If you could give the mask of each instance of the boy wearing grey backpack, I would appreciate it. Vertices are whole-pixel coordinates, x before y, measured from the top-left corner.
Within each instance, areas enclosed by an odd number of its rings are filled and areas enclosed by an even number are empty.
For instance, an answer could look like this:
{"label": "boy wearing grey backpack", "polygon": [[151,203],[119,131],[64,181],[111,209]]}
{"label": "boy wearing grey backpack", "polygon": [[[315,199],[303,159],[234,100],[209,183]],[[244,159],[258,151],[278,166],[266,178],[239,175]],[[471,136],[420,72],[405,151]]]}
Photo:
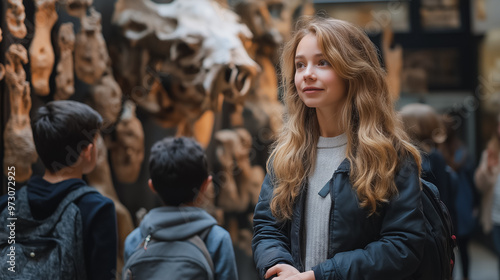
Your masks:
{"label": "boy wearing grey backpack", "polygon": [[[78,279],[107,280],[116,278],[117,235],[115,210],[113,202],[87,185],[82,176],[92,171],[96,165],[97,150],[96,142],[103,121],[99,113],[83,103],[65,100],[50,102],[39,108],[32,122],[33,140],[39,157],[45,167],[44,176],[33,175],[24,187],[8,185],[16,190],[10,190],[8,195],[0,197],[0,217],[2,221],[10,221],[14,226],[10,229],[4,226],[0,230],[0,279],[51,279],[55,280]],[[13,174],[16,166],[12,166]]]}
{"label": "boy wearing grey backpack", "polygon": [[139,227],[126,238],[124,254],[125,263],[121,279],[181,279],[185,280],[196,279],[232,280],[238,278],[232,242],[228,232],[217,224],[216,220],[201,208],[197,207],[212,178],[208,173],[207,160],[203,149],[193,139],[184,137],[176,138],[169,137],[155,143],[152,148],[149,163],[150,179],[148,183],[150,189],[160,197],[165,206],[153,209],[145,216]]}

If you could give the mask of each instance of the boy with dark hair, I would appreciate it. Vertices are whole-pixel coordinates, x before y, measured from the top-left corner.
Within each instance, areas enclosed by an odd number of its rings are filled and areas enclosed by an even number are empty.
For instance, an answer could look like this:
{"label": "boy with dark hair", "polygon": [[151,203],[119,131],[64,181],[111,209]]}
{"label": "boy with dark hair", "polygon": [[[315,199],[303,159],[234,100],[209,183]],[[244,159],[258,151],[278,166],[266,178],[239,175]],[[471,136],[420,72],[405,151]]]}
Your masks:
{"label": "boy with dark hair", "polygon": [[214,266],[214,279],[221,280],[238,278],[232,242],[228,232],[217,224],[216,220],[204,210],[197,207],[212,178],[208,173],[207,160],[204,152],[200,145],[190,138],[182,137],[178,138],[166,138],[155,143],[151,149],[149,164],[150,178],[148,184],[151,190],[159,195],[165,206],[153,209],[145,216],[139,227],[128,236],[125,242],[125,267],[122,275],[127,279],[127,262],[132,255],[139,250],[145,250],[150,239],[173,240],[185,240],[204,232],[209,232],[203,240]]}
{"label": "boy with dark hair", "polygon": [[[33,139],[38,154],[46,169],[43,177],[33,176],[27,183],[26,192],[21,189],[17,190],[16,204],[29,206],[28,216],[32,217],[35,223],[46,223],[58,209],[60,204],[65,204],[69,197],[77,197],[72,203],[77,207],[75,220],[81,220],[81,226],[75,222],[75,227],[81,228],[81,232],[74,233],[82,239],[81,248],[74,248],[72,257],[77,266],[84,262],[85,271],[77,271],[78,277],[85,275],[87,279],[115,279],[117,243],[116,215],[113,202],[87,186],[86,182],[82,180],[82,176],[92,171],[96,164],[97,150],[96,143],[99,131],[102,125],[102,118],[96,111],[81,102],[66,101],[53,101],[40,108],[32,121]],[[7,197],[3,195],[0,199],[0,209],[5,209],[7,205]],[[26,193],[27,203],[20,200],[21,192]],[[18,227],[15,235],[23,236],[22,228]],[[49,268],[37,267],[38,272],[45,271]],[[61,236],[61,242],[73,237]],[[65,229],[58,233],[63,235],[68,231]],[[60,278],[68,277],[60,271]],[[15,209],[21,213],[27,209]],[[87,188],[87,193],[81,190]],[[16,240],[20,245],[22,240]],[[80,192],[79,196],[73,193]],[[54,271],[59,268],[50,268]],[[68,269],[61,266],[62,270]]]}

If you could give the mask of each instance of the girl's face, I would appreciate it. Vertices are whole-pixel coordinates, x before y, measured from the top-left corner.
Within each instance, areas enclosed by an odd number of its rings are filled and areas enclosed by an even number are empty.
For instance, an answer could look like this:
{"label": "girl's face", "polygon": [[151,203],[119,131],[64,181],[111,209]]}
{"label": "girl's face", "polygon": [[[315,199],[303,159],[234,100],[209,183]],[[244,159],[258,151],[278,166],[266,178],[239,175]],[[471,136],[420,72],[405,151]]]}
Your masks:
{"label": "girl's face", "polygon": [[347,98],[346,83],[342,78],[338,76],[318,46],[316,35],[309,33],[298,44],[295,56],[295,86],[301,99],[307,107],[338,112],[344,104]]}

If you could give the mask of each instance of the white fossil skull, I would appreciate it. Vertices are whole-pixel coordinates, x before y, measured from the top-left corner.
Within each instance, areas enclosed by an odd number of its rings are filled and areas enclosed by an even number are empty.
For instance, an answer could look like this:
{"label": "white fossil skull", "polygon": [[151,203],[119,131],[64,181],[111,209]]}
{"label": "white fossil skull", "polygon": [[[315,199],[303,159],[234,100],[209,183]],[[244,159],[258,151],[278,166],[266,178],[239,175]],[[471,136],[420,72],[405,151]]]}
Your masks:
{"label": "white fossil skull", "polygon": [[227,100],[237,102],[249,91],[253,79],[259,70],[259,66],[249,57],[242,43],[242,39],[251,38],[252,34],[246,26],[239,22],[239,16],[212,0],[179,0],[175,1],[129,0],[118,0],[116,4],[112,22],[121,27],[124,35],[131,45],[149,50],[150,60],[160,61],[161,66],[159,72],[170,75],[178,83],[183,91],[168,93],[173,96],[182,95],[184,91],[195,92],[206,99],[201,106],[214,109],[218,93],[223,93]]}

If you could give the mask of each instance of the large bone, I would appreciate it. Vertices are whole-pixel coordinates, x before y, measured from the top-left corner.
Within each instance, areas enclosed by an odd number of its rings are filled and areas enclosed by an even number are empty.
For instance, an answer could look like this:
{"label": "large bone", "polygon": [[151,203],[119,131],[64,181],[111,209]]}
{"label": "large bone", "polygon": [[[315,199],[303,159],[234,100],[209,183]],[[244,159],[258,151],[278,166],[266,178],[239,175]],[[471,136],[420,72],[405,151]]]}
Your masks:
{"label": "large bone", "polygon": [[29,112],[31,108],[31,101],[29,84],[26,80],[26,74],[22,66],[28,62],[26,49],[22,45],[16,44],[12,44],[9,48],[6,54],[6,73],[5,78],[9,94],[10,108],[10,116],[5,128],[4,135],[4,143],[5,151],[4,160],[5,172],[9,166],[15,166],[16,180],[21,182],[26,181],[32,174],[31,166],[37,159],[37,155],[33,140],[32,130],[31,129]]}
{"label": "large bone", "polygon": [[[2,80],[5,74],[5,69],[3,65],[3,64],[0,63],[0,81]],[[1,27],[0,29],[0,43],[3,40]]]}
{"label": "large bone", "polygon": [[60,51],[60,56],[59,61],[57,66],[56,87],[56,92],[54,96],[54,100],[62,100],[67,99],[74,94],[75,89],[74,88],[73,54],[75,39],[75,35],[73,29],[73,24],[69,22],[61,25],[59,30],[58,43]]}
{"label": "large bone", "polygon": [[272,18],[273,26],[279,31],[283,38],[285,42],[289,40],[291,36],[293,29],[294,19],[294,15],[300,8],[301,14],[299,15],[312,15],[314,12],[310,1],[304,0],[265,0]]}
{"label": "large bone", "polygon": [[91,173],[87,174],[87,178],[89,185],[94,187],[103,195],[111,199],[114,203],[117,216],[118,241],[117,268],[118,275],[116,279],[120,279],[121,270],[124,264],[123,256],[124,252],[124,243],[127,236],[134,228],[133,220],[130,214],[123,204],[121,203],[115,190],[112,181],[111,172],[107,158],[107,149],[103,139],[100,135],[97,142],[98,155],[95,168]]}
{"label": "large bone", "polygon": [[104,123],[104,127],[106,128],[116,123],[120,114],[122,106],[122,93],[121,89],[115,80],[109,68],[99,81],[98,83],[91,87],[91,105],[96,111],[100,113],[103,118]]}
{"label": "large bone", "polygon": [[179,0],[164,4],[155,3],[149,0],[119,0],[116,5],[113,22],[122,28],[124,35],[133,45],[148,49],[153,57],[161,58],[163,62],[159,71],[173,76],[173,80],[178,81],[176,87],[179,91],[168,92],[174,99],[181,98],[187,90],[192,93],[197,92],[204,98],[210,97],[210,102],[202,102],[203,110],[217,108],[218,93],[224,93],[229,100],[238,100],[248,92],[251,86],[252,79],[258,71],[258,65],[249,57],[244,48],[240,38],[251,38],[251,34],[246,26],[238,22],[237,15],[213,1],[205,0]]}
{"label": "large bone", "polygon": [[91,7],[89,16],[85,16],[81,18],[81,31],[77,34],[75,44],[75,71],[78,78],[88,84],[94,84],[98,82],[104,73],[109,62],[109,57],[105,41],[101,32],[101,14]]}
{"label": "large bone", "polygon": [[25,37],[27,33],[27,30],[24,21],[26,16],[25,13],[25,8],[22,0],[7,0],[7,4],[6,19],[8,29],[11,34],[15,37],[21,39]]}
{"label": "large bone", "polygon": [[92,5],[93,1],[94,0],[66,0],[66,10],[68,14],[74,17],[81,18],[85,16],[86,14],[87,9]]}
{"label": "large bone", "polygon": [[49,79],[54,63],[54,53],[51,42],[51,30],[58,18],[55,8],[55,0],[37,0],[35,1],[37,8],[35,15],[35,31],[33,39],[29,49],[31,70],[32,83],[34,91],[37,95],[45,96],[50,94]]}
{"label": "large bone", "polygon": [[144,134],[142,124],[137,118],[135,112],[136,107],[134,103],[130,101],[126,101],[123,107],[123,112],[117,125],[115,130],[116,138],[111,144],[110,153],[111,162],[114,173],[118,181],[126,183],[132,183],[136,181],[139,175],[141,169],[141,165],[144,158]]}
{"label": "large bone", "polygon": [[249,158],[252,145],[252,136],[244,129],[240,128],[235,130],[220,130],[214,135],[217,142],[216,152],[217,158],[223,168],[214,180],[220,180],[221,185],[219,192],[218,205],[224,210],[228,212],[243,212],[257,203],[261,184],[265,175],[263,169],[259,166],[252,166]]}
{"label": "large bone", "polygon": [[[253,39],[250,46],[252,57],[259,65],[262,70],[257,77],[257,82],[248,95],[245,101],[245,107],[251,111],[255,122],[247,123],[246,127],[253,133],[260,133],[266,129],[270,130],[266,137],[274,137],[277,133],[282,125],[282,120],[281,115],[283,111],[283,106],[278,99],[278,84],[276,70],[272,61],[276,60],[279,46],[283,43],[283,38],[280,33],[274,26],[272,17],[264,0],[255,1],[247,0],[238,3],[235,7],[236,12],[241,16],[242,20],[250,29],[254,35]],[[271,9],[274,6],[270,5]]]}

